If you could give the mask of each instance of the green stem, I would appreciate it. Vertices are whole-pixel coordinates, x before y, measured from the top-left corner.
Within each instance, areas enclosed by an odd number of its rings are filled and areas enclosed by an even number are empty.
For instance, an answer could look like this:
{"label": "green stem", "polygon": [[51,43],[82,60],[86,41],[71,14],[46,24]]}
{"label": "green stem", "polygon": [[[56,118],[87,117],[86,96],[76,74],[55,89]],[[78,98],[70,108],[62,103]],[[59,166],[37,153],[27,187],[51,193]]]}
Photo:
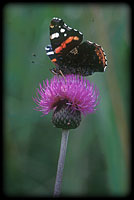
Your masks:
{"label": "green stem", "polygon": [[61,191],[62,179],[64,166],[64,162],[65,160],[67,147],[69,132],[69,130],[62,130],[62,134],[61,145],[59,158],[58,163],[57,172],[55,184],[54,191],[54,197],[58,197],[60,195]]}

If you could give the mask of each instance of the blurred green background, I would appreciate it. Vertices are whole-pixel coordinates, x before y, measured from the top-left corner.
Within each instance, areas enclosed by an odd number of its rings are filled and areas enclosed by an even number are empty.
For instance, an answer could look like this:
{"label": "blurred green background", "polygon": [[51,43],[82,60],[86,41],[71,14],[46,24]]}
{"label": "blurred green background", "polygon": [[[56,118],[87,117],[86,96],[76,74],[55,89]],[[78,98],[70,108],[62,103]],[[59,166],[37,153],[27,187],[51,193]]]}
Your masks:
{"label": "blurred green background", "polygon": [[105,73],[97,73],[86,78],[95,83],[99,89],[101,97],[101,101],[96,112],[83,118],[80,126],[76,129],[70,131],[67,153],[65,164],[62,191],[62,196],[123,196],[128,194],[130,190],[130,157],[130,139],[130,57],[131,49],[130,45],[131,39],[131,32],[130,28],[131,16],[131,8],[126,4],[87,4],[64,4],[53,3],[35,4],[13,3],[15,4],[6,4],[3,9],[4,29],[4,115],[4,193],[9,196],[52,196],[54,187],[61,137],[61,129],[54,128],[51,122],[52,112],[44,117],[40,117],[41,113],[34,110],[35,104],[31,96],[36,96],[36,89],[42,81],[53,77],[49,70],[53,65],[50,61],[45,52],[44,47],[50,43],[49,36],[49,28],[50,20],[54,17],[62,18],[66,24],[84,33],[84,40],[89,40],[97,43],[104,47],[108,61],[108,66]]}

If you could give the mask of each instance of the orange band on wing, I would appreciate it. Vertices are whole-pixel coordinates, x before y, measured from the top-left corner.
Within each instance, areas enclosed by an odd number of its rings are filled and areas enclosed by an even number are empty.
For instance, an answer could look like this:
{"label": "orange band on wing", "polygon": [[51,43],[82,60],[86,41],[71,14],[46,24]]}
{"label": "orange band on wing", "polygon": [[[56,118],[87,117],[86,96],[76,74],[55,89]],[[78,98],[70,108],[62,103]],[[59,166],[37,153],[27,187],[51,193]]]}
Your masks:
{"label": "orange band on wing", "polygon": [[65,41],[64,43],[66,44],[70,43],[73,39],[75,37],[71,36],[66,40]]}
{"label": "orange band on wing", "polygon": [[54,51],[56,52],[54,53],[58,53],[62,50],[62,46],[57,47]]}
{"label": "orange band on wing", "polygon": [[79,40],[79,37],[75,36],[74,37],[73,39],[75,40]]}
{"label": "orange band on wing", "polygon": [[61,46],[60,46],[55,49],[55,53],[60,53],[58,52],[62,51],[63,48],[66,48],[66,44],[70,43],[71,42],[73,41],[71,40],[78,40],[80,39],[76,36],[71,36],[67,39],[62,43],[61,42]]}
{"label": "orange band on wing", "polygon": [[55,62],[58,60],[55,58],[50,61]]}

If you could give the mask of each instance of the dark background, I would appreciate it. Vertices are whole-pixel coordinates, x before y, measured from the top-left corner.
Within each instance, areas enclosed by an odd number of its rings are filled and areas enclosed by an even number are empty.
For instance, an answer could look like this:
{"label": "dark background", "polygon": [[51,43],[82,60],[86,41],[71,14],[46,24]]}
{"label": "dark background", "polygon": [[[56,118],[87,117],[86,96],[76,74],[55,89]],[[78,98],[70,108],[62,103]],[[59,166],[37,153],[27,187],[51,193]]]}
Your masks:
{"label": "dark background", "polygon": [[35,4],[13,3],[11,4],[6,4],[3,9],[4,41],[4,82],[3,80],[4,89],[4,163],[3,167],[4,171],[4,193],[9,196],[52,196],[54,185],[60,147],[61,133],[61,129],[57,129],[53,127],[51,120],[52,112],[44,117],[40,117],[41,113],[34,110],[35,104],[31,96],[36,96],[36,89],[42,81],[53,77],[49,70],[53,66],[46,54],[44,48],[49,42],[49,25],[52,18],[57,17],[62,18],[66,24],[81,31],[84,35],[84,40],[89,40],[101,45],[104,49],[106,53],[108,61],[108,66],[105,73],[97,73],[87,78],[99,88],[101,99],[98,109],[95,113],[82,118],[82,122],[78,128],[70,131],[66,160],[65,164],[62,191],[62,196],[123,196],[128,194],[130,189],[129,183],[130,175],[129,161],[130,157],[130,97],[130,74],[131,32],[130,28],[131,16],[131,8],[126,4],[96,4],[76,4],[66,3],[62,4],[54,3]]}

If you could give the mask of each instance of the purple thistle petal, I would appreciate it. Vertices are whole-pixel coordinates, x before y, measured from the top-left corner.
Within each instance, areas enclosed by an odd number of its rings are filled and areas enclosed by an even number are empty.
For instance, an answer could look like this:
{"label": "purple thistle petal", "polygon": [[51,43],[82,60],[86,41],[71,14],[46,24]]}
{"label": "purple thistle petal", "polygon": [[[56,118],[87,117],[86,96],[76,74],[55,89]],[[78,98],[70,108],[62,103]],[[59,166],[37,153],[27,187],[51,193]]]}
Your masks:
{"label": "purple thistle petal", "polygon": [[59,103],[63,100],[66,100],[68,106],[72,105],[72,108],[81,112],[85,115],[89,113],[93,113],[96,109],[96,106],[99,104],[100,100],[99,95],[99,91],[95,85],[94,87],[94,84],[89,82],[89,81],[82,77],[74,75],[66,75],[64,80],[64,78],[60,76],[55,76],[49,81],[50,80],[43,81],[43,87],[40,83],[39,85],[39,89],[37,89],[36,97],[32,99],[34,100],[34,101],[37,105],[36,110],[41,111],[44,115],[48,114],[51,110],[55,109]]}

